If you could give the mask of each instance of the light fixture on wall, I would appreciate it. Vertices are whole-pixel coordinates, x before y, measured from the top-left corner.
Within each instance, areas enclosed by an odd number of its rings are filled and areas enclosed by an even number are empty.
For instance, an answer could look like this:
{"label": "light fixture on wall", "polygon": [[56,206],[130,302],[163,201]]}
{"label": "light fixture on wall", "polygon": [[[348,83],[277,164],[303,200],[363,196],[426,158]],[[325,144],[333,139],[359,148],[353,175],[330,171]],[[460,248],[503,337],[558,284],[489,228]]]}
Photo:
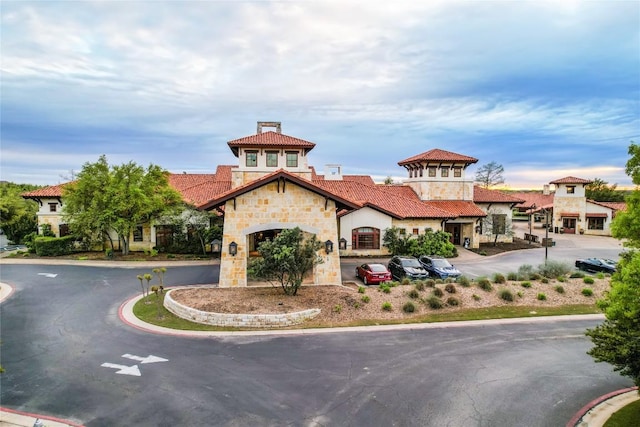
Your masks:
{"label": "light fixture on wall", "polygon": [[475,232],[478,233],[480,233],[481,229],[481,228],[478,224],[475,228]]}
{"label": "light fixture on wall", "polygon": [[346,250],[347,248],[347,241],[344,237],[339,239],[339,249],[342,250]]}
{"label": "light fixture on wall", "polygon": [[236,242],[234,241],[232,241],[229,245],[229,253],[231,256],[235,256],[237,253],[238,246]]}
{"label": "light fixture on wall", "polygon": [[328,254],[332,252],[333,252],[333,243],[331,240],[327,240],[325,243],[325,252]]}
{"label": "light fixture on wall", "polygon": [[211,250],[213,253],[217,253],[221,252],[221,241],[218,239],[214,239],[211,243]]}

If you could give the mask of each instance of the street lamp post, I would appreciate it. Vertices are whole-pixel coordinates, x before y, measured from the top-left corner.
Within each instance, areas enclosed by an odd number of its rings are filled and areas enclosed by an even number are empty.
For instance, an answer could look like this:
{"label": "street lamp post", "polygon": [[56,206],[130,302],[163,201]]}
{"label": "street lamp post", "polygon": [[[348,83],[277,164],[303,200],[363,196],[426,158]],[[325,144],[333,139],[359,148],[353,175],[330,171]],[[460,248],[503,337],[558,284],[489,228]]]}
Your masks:
{"label": "street lamp post", "polygon": [[548,210],[546,209],[544,210],[545,214],[545,261],[545,265],[547,264],[548,252],[549,243],[548,236],[549,227],[548,218]]}
{"label": "street lamp post", "polygon": [[529,237],[528,241],[529,245],[531,245],[532,237],[531,239],[532,233],[532,227],[534,211],[535,211],[536,207],[535,203],[531,206],[530,210],[529,219]]}

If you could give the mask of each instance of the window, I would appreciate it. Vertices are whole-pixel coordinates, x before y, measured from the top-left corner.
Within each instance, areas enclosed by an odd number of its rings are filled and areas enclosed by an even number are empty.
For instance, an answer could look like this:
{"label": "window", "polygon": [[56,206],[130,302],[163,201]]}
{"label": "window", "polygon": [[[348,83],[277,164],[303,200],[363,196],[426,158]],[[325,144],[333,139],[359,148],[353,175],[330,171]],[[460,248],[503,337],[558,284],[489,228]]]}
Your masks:
{"label": "window", "polygon": [[57,212],[57,203],[49,203],[49,211],[52,212]]}
{"label": "window", "polygon": [[136,226],[134,230],[133,229],[133,234],[134,242],[142,242],[143,240],[143,227],[141,226]]}
{"label": "window", "polygon": [[436,167],[429,167],[428,170],[428,176],[431,177],[435,177],[436,175]]}
{"label": "window", "polygon": [[505,234],[506,232],[506,214],[493,214],[491,218],[492,224],[492,233],[496,235],[501,234]]}
{"label": "window", "polygon": [[266,166],[269,167],[277,167],[278,165],[278,152],[266,152]]}
{"label": "window", "polygon": [[420,166],[419,171],[419,176],[422,177],[423,177],[423,173],[424,167],[422,166]]}
{"label": "window", "polygon": [[571,185],[568,185],[567,188],[567,194],[575,194],[575,186]]}
{"label": "window", "polygon": [[257,152],[255,151],[247,151],[246,154],[246,166],[249,167],[256,167],[257,165]]}
{"label": "window", "polygon": [[456,167],[458,168],[453,168],[454,173],[454,177],[459,178],[462,176],[462,168]]}
{"label": "window", "polygon": [[298,165],[298,153],[296,152],[287,152],[286,155],[286,166],[289,167],[297,167]]}
{"label": "window", "polygon": [[69,228],[68,224],[60,224],[59,227],[59,237],[63,237],[69,235]]}
{"label": "window", "polygon": [[449,169],[447,168],[441,168],[441,177],[448,177],[449,175]]}
{"label": "window", "polygon": [[371,227],[360,227],[352,230],[352,243],[353,249],[380,249],[380,233],[379,229]]}
{"label": "window", "polygon": [[595,217],[597,218],[588,218],[588,229],[591,230],[603,230],[604,226],[605,218]]}
{"label": "window", "polygon": [[400,228],[399,230],[399,234],[403,236],[406,235],[406,229],[404,228]]}
{"label": "window", "polygon": [[418,235],[419,233],[419,229],[417,228],[413,228],[412,233],[414,235]]}

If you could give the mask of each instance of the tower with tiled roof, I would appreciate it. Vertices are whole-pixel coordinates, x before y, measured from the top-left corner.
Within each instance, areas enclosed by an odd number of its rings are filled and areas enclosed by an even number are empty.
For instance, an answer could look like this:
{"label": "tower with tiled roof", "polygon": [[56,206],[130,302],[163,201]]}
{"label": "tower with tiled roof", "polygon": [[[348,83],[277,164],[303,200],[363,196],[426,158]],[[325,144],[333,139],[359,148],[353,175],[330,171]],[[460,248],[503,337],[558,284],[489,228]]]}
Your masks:
{"label": "tower with tiled roof", "polygon": [[586,179],[570,176],[559,179],[550,182],[550,184],[554,184],[556,188],[553,201],[553,222],[554,228],[562,229],[563,233],[574,234],[580,230],[584,231],[586,220],[587,203],[586,196],[586,186],[593,181]]}
{"label": "tower with tiled roof", "polygon": [[465,170],[470,165],[476,163],[479,159],[439,149],[432,150],[419,154],[398,162],[398,165],[405,167],[409,175],[405,183],[413,188],[416,193],[423,200],[455,200],[472,201],[474,196],[473,181],[467,181],[465,177]]}
{"label": "tower with tiled roof", "polygon": [[[315,147],[314,143],[286,135],[281,133],[281,122],[257,122],[257,134],[229,141],[228,145],[238,160],[238,166],[232,170],[232,188],[238,187],[282,169],[308,180],[312,180],[312,171],[309,166],[307,154]],[[265,128],[273,128],[274,130],[264,131]]]}

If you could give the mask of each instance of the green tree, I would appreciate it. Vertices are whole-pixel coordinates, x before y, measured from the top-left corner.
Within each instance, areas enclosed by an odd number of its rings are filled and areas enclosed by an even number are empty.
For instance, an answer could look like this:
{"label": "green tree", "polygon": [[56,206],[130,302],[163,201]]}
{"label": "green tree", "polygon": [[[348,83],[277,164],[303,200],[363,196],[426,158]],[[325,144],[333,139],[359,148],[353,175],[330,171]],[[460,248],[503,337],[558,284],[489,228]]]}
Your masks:
{"label": "green tree", "polygon": [[168,183],[168,173],[156,165],[149,165],[147,169],[132,162],[117,166],[109,167],[106,156],[102,155],[96,163],[86,163],[78,174],[76,181],[64,187],[63,194],[65,204],[63,215],[73,233],[91,240],[109,238],[109,230],[114,230],[122,243],[122,254],[129,254],[129,242],[134,228],[140,224],[149,222],[167,210],[181,203],[181,197]]}
{"label": "green tree", "polygon": [[424,234],[420,234],[416,236],[409,234],[402,234],[399,227],[394,227],[386,229],[383,237],[383,245],[389,250],[392,255],[409,255],[417,257],[423,255],[437,255],[445,257],[452,257],[457,255],[457,250],[450,240],[451,234],[441,230],[435,232],[431,229],[426,229]]}
{"label": "green tree", "polygon": [[504,184],[505,181],[503,176],[504,170],[503,166],[494,161],[480,167],[476,172],[475,182],[479,184],[482,188],[489,188],[497,185]]}
{"label": "green tree", "polygon": [[585,194],[588,199],[603,202],[619,202],[624,201],[625,193],[616,189],[618,184],[614,184],[609,186],[607,182],[599,178],[595,178],[592,183],[585,186]]}
{"label": "green tree", "polygon": [[[606,318],[603,324],[586,332],[595,345],[588,353],[598,362],[607,362],[613,365],[615,370],[632,379],[636,385],[640,387],[640,252],[636,250],[640,247],[640,188],[636,187],[626,199],[627,209],[616,216],[612,224],[612,234],[619,239],[625,239],[625,246],[632,248],[629,252],[623,253],[616,272],[612,277],[610,291],[597,304],[604,312]],[[636,185],[640,187],[640,147],[632,142],[629,151],[631,157],[626,166],[626,171]]]}
{"label": "green tree", "polygon": [[24,199],[21,194],[27,191],[31,191],[39,188],[39,186],[24,184],[17,184],[9,182],[2,182],[0,185],[0,226],[9,240],[15,243],[22,243],[25,236],[33,232],[37,232],[37,216],[38,206],[36,202]]}
{"label": "green tree", "polygon": [[414,251],[418,244],[417,240],[410,234],[403,233],[399,227],[392,227],[385,230],[383,237],[383,244],[389,251],[393,255],[408,255]]}
{"label": "green tree", "polygon": [[323,262],[322,258],[317,254],[323,245],[314,235],[306,236],[301,229],[297,227],[292,229],[286,229],[281,232],[272,240],[267,240],[259,244],[258,251],[261,256],[251,263],[248,270],[249,275],[255,278],[279,284],[286,295],[296,295],[305,275],[317,265]]}

